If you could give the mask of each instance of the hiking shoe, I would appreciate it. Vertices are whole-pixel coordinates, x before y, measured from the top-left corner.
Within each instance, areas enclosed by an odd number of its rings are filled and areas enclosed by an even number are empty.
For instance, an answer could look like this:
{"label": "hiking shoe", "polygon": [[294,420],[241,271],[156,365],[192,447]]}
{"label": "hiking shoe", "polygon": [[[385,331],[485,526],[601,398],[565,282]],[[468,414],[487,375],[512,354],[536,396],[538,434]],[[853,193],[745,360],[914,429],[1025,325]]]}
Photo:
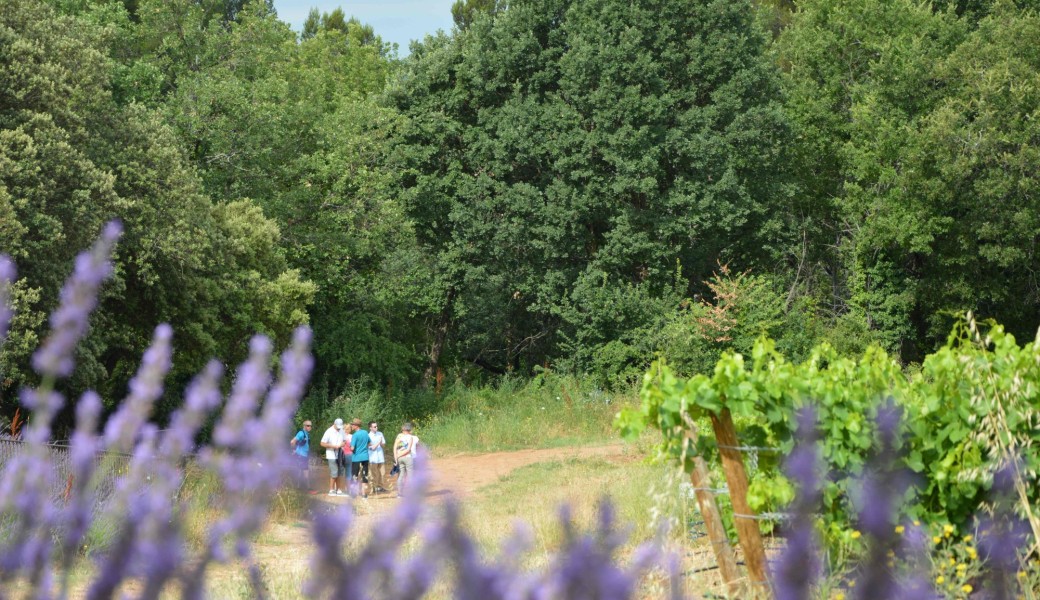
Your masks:
{"label": "hiking shoe", "polygon": [[342,490],[338,490],[336,495],[339,496],[346,496],[349,494],[344,493]]}
{"label": "hiking shoe", "polygon": [[337,495],[337,491],[338,490],[330,489],[328,493],[329,496],[333,496]]}

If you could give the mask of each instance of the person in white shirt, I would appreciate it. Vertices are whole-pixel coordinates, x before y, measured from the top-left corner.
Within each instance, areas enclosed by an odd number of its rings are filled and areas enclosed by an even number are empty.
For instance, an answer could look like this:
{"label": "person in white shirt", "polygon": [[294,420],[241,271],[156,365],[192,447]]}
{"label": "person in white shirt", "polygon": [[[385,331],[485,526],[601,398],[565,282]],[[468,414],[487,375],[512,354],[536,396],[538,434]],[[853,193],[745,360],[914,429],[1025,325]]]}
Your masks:
{"label": "person in white shirt", "polygon": [[[344,423],[342,419],[337,418],[332,427],[326,430],[320,442],[321,447],[326,448],[326,458],[329,466],[330,474],[330,496],[343,495],[347,495],[344,490],[345,486],[339,486],[338,483],[339,476],[341,475],[337,458],[337,451],[343,447],[347,438],[344,431]],[[345,479],[350,473],[343,473]]]}
{"label": "person in white shirt", "polygon": [[414,463],[418,448],[419,442],[419,438],[412,434],[413,428],[411,422],[407,422],[402,425],[401,432],[396,438],[394,444],[394,455],[395,461],[400,471],[397,482],[397,496],[401,497],[406,483],[414,473]]}
{"label": "person in white shirt", "polygon": [[372,487],[374,492],[385,492],[383,485],[383,472],[385,460],[384,451],[385,441],[385,437],[378,429],[378,423],[374,421],[369,423],[369,471]]}

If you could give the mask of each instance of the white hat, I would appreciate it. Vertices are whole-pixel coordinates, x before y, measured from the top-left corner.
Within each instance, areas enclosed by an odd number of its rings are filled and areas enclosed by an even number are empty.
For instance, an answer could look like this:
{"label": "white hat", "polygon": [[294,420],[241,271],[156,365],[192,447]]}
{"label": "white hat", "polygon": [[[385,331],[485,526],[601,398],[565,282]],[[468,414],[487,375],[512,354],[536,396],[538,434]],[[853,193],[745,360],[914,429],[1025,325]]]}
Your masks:
{"label": "white hat", "polygon": [[334,427],[337,429],[343,429],[343,427],[344,423],[342,419],[338,418],[334,420]]}

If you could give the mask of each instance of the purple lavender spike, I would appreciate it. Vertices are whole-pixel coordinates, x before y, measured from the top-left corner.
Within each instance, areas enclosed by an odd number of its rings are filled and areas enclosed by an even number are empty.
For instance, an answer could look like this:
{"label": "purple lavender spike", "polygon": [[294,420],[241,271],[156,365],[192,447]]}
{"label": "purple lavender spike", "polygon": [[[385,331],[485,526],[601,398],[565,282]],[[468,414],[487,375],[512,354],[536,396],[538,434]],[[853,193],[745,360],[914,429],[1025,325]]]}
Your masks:
{"label": "purple lavender spike", "polygon": [[154,404],[163,394],[163,381],[172,365],[172,328],[167,324],[161,324],[155,330],[151,346],[145,351],[142,362],[136,375],[129,383],[130,392],[117,411],[107,422],[105,428],[105,440],[108,448],[121,452],[126,452],[130,450],[141,428],[151,415]]}
{"label": "purple lavender spike", "polygon": [[62,545],[64,563],[62,568],[63,590],[67,589],[69,573],[80,544],[86,534],[90,524],[95,496],[91,493],[90,482],[95,470],[97,454],[100,447],[96,433],[97,426],[102,406],[100,397],[94,391],[87,391],[81,398],[76,407],[77,420],[76,427],[70,442],[70,462],[74,475],[68,501],[62,516],[66,530]]}
{"label": "purple lavender spike", "polygon": [[[221,559],[220,552],[225,538],[230,537],[234,541],[237,555],[248,562],[251,550],[250,537],[261,528],[266,517],[271,499],[283,482],[285,474],[291,471],[291,458],[278,446],[272,445],[259,437],[259,432],[281,430],[290,422],[304,392],[313,364],[309,349],[311,334],[308,328],[298,328],[294,334],[293,345],[282,355],[282,370],[278,381],[271,390],[259,418],[255,415],[261,398],[270,383],[270,365],[271,341],[259,335],[252,339],[250,357],[239,369],[237,379],[223,414],[214,431],[214,444],[235,451],[226,453],[204,452],[203,461],[215,469],[223,482],[228,504],[228,515],[215,524],[206,554],[193,571],[190,578],[201,580],[210,562]],[[184,598],[196,598],[202,591],[196,586],[188,584],[185,588]],[[251,577],[255,595],[264,593],[257,571]]]}
{"label": "purple lavender spike", "polygon": [[13,310],[11,305],[12,299],[11,289],[16,277],[16,267],[10,257],[5,254],[0,254],[0,342],[5,339],[11,319],[13,315]]}
{"label": "purple lavender spike", "polygon": [[248,427],[270,382],[270,364],[272,348],[271,340],[263,336],[254,336],[250,343],[250,357],[238,369],[232,391],[220,420],[214,430],[213,439],[216,445],[227,448],[249,446],[253,441],[251,437],[255,432],[250,431]]}
{"label": "purple lavender spike", "polygon": [[806,408],[799,411],[797,418],[796,446],[786,460],[785,467],[787,474],[798,486],[798,492],[790,511],[795,515],[785,534],[786,542],[784,549],[774,565],[774,589],[777,600],[807,600],[814,584],[821,571],[821,562],[819,558],[819,546],[814,527],[814,513],[818,508],[822,497],[820,453],[817,444],[816,418],[814,409]]}
{"label": "purple lavender spike", "polygon": [[59,393],[52,391],[42,391],[27,389],[22,389],[19,393],[21,404],[27,409],[33,412],[33,417],[23,436],[26,442],[36,445],[43,445],[50,441],[51,435],[51,423],[54,417],[64,404],[64,397]]}
{"label": "purple lavender spike", "polygon": [[913,484],[911,472],[899,465],[901,411],[890,398],[878,409],[877,420],[880,450],[867,466],[858,495],[859,513],[859,527],[867,537],[869,545],[868,553],[857,578],[863,584],[856,586],[856,597],[862,600],[890,598],[933,598],[934,592],[921,574],[912,572],[907,577],[898,577],[894,569],[888,565],[891,556],[898,556],[903,562],[913,550],[896,530],[900,501]]}
{"label": "purple lavender spike", "polygon": [[161,455],[168,459],[179,458],[192,449],[196,434],[210,412],[219,406],[222,396],[219,385],[223,374],[223,367],[217,360],[211,360],[200,374],[195,377],[186,390],[184,405],[174,413],[171,419],[170,426],[164,434],[160,451]]}
{"label": "purple lavender spike", "polygon": [[98,565],[99,574],[88,589],[86,596],[88,600],[101,600],[111,598],[118,587],[125,579],[133,574],[140,564],[136,559],[141,551],[138,542],[149,516],[150,506],[146,499],[153,485],[149,485],[149,477],[156,455],[157,428],[149,423],[141,427],[139,438],[132,455],[128,475],[117,483],[116,496],[108,508],[107,514],[116,517],[120,527],[115,543]]}
{"label": "purple lavender spike", "polygon": [[115,244],[122,232],[121,224],[114,221],[107,224],[101,236],[92,249],[77,256],[74,271],[61,290],[59,307],[52,313],[50,319],[51,333],[32,357],[32,364],[37,373],[46,377],[66,377],[71,374],[74,366],[73,353],[86,332],[90,314],[97,305],[97,295],[101,283],[111,275],[113,269],[110,259]]}
{"label": "purple lavender spike", "polygon": [[991,496],[994,511],[980,519],[979,553],[984,561],[983,585],[979,597],[985,600],[1010,600],[1019,596],[1016,573],[1021,567],[1021,554],[1028,545],[1031,531],[1028,523],[1015,513],[1015,486],[1019,465],[1013,461],[1008,461],[995,473]]}

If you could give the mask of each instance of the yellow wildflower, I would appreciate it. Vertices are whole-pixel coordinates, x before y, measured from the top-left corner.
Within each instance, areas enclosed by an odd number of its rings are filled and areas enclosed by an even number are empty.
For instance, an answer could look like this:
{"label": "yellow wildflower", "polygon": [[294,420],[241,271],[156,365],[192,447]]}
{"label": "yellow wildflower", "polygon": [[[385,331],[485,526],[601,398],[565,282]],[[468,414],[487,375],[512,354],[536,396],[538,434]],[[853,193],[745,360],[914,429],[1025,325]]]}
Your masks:
{"label": "yellow wildflower", "polygon": [[941,542],[942,538],[938,536],[934,536],[936,537],[933,537],[933,542],[934,544],[938,544]]}
{"label": "yellow wildflower", "polygon": [[920,521],[914,519],[913,524],[915,527],[919,527],[920,525]]}
{"label": "yellow wildflower", "polygon": [[967,551],[968,556],[973,560],[977,558],[977,551],[973,548],[968,548]]}
{"label": "yellow wildflower", "polygon": [[969,543],[973,540],[973,536],[971,535],[968,535],[964,536],[963,540],[965,543]]}
{"label": "yellow wildflower", "polygon": [[956,564],[956,560],[955,559],[951,557],[949,560],[950,567]]}
{"label": "yellow wildflower", "polygon": [[956,569],[958,572],[962,572],[966,571],[967,567],[967,565],[963,563],[961,563],[956,565]]}
{"label": "yellow wildflower", "polygon": [[904,533],[905,532],[905,528],[903,525],[899,525],[895,527],[895,533],[900,535]]}
{"label": "yellow wildflower", "polygon": [[834,600],[845,600],[845,596],[843,592],[839,592],[834,596]]}
{"label": "yellow wildflower", "polygon": [[945,579],[944,576],[941,575],[936,578],[936,584],[940,585],[944,583]]}
{"label": "yellow wildflower", "polygon": [[946,537],[950,537],[954,530],[954,527],[948,524],[944,525],[943,529],[945,538]]}
{"label": "yellow wildflower", "polygon": [[961,589],[964,593],[969,594],[973,591],[974,588],[970,585],[966,584],[961,587]]}
{"label": "yellow wildflower", "polygon": [[857,530],[853,530],[851,533],[851,538],[854,539],[859,539],[861,536],[861,532]]}

